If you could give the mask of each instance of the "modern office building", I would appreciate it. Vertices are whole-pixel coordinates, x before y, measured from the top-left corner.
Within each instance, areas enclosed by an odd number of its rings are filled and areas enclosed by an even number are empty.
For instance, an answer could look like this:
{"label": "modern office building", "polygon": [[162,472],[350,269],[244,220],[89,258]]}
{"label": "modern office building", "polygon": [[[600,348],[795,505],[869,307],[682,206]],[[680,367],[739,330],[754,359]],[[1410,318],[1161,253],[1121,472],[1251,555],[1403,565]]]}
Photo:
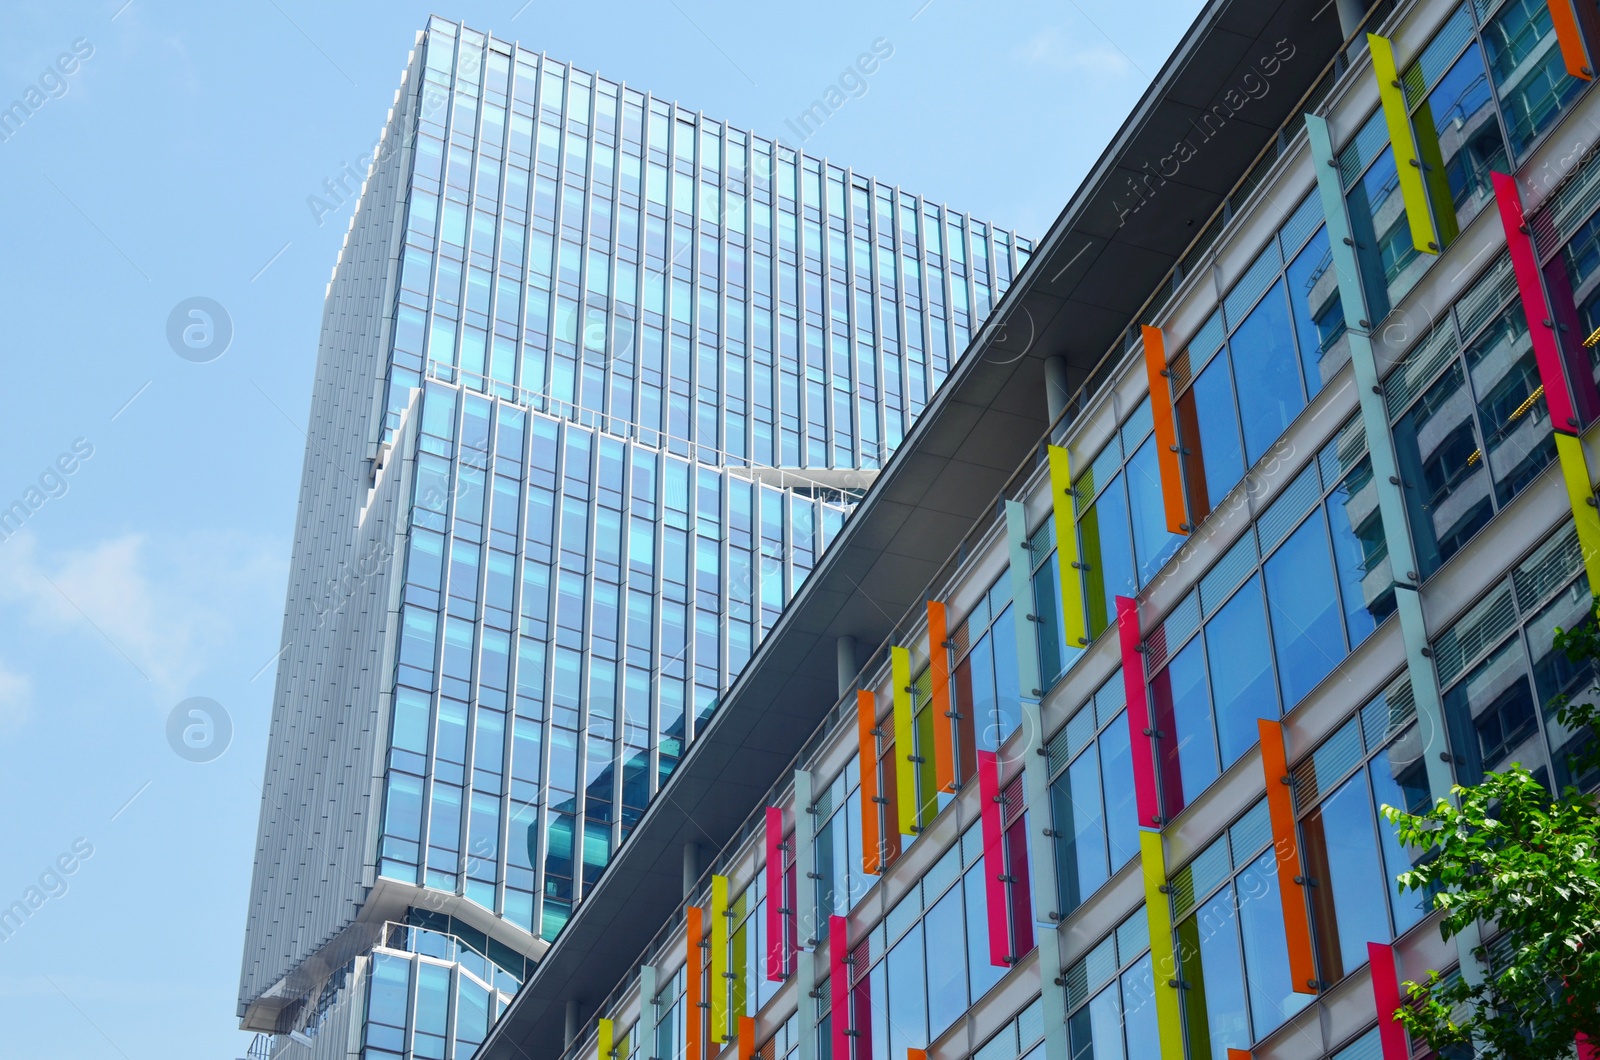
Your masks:
{"label": "modern office building", "polygon": [[710,722],[731,683],[1029,254],[1028,241],[885,184],[511,44],[435,18],[417,39],[328,289],[277,681],[238,1009],[268,1055],[467,1058]]}
{"label": "modern office building", "polygon": [[[1574,741],[1548,707],[1553,695],[1591,691],[1593,675],[1552,650],[1552,630],[1585,622],[1600,574],[1596,361],[1588,346],[1600,322],[1600,94],[1592,90],[1600,9],[1592,0],[1214,0],[1201,15],[726,694],[671,778],[479,1051],[485,1060],[708,1060],[711,1056],[849,1060],[1312,1060],[1406,1060],[1413,1047],[1392,1017],[1401,980],[1476,968],[1471,938],[1443,943],[1428,903],[1392,882],[1419,854],[1397,843],[1379,808],[1418,808],[1515,761],[1556,786],[1571,783]],[[717,849],[682,872],[681,848],[709,842]],[[1031,180],[1024,162],[996,179]]]}

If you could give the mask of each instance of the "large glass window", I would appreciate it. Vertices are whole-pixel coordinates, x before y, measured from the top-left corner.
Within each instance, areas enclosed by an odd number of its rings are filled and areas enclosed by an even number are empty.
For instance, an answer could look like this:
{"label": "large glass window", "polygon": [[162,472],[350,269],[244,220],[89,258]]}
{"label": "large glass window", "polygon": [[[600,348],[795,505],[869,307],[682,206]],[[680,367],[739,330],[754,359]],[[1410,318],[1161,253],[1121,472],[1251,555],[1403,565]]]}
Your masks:
{"label": "large glass window", "polygon": [[1188,989],[1181,991],[1189,1056],[1198,1060],[1223,1060],[1229,1048],[1242,1049],[1268,1034],[1310,1002],[1307,995],[1295,993],[1289,970],[1277,867],[1267,809],[1264,799],[1174,876],[1169,888],[1178,921],[1176,932],[1181,977]]}
{"label": "large glass window", "polygon": [[1394,414],[1395,451],[1422,578],[1432,575],[1555,457],[1548,413],[1533,356],[1532,345],[1507,259],[1495,263],[1458,300],[1452,311],[1425,334],[1385,383],[1386,402]]}
{"label": "large glass window", "polygon": [[1508,0],[1480,31],[1488,56],[1489,72],[1506,119],[1512,146],[1519,157],[1524,156],[1532,143],[1570,107],[1583,87],[1583,82],[1566,74],[1547,4],[1540,0]]}
{"label": "large glass window", "polygon": [[1160,1049],[1146,911],[1141,906],[1084,957],[1069,968],[1064,977],[1067,997],[1070,1055],[1077,1060],[1136,1060],[1159,1055]]}
{"label": "large glass window", "polygon": [[1570,757],[1584,739],[1556,722],[1553,696],[1581,694],[1594,684],[1592,666],[1574,666],[1553,649],[1553,631],[1592,621],[1590,597],[1585,578],[1576,575],[1582,558],[1570,525],[1559,530],[1432,643],[1444,695],[1444,705],[1456,778],[1462,784],[1478,784],[1485,773],[1521,764],[1552,789],[1574,783],[1593,784],[1594,777],[1574,777]]}
{"label": "large glass window", "polygon": [[1050,790],[1060,907],[1063,917],[1075,909],[1139,852],[1139,824],[1132,777],[1131,747],[1120,674],[1109,681],[1069,719],[1066,726],[1049,744],[1048,750],[1053,776]]}
{"label": "large glass window", "polygon": [[1365,963],[1367,941],[1387,941],[1414,926],[1427,914],[1427,895],[1399,891],[1396,876],[1413,868],[1425,853],[1401,845],[1380,810],[1387,805],[1412,813],[1424,812],[1432,804],[1409,683],[1403,676],[1346,722],[1294,769],[1294,795],[1301,814],[1301,839],[1305,873],[1317,884],[1309,890],[1321,980],[1332,984]]}

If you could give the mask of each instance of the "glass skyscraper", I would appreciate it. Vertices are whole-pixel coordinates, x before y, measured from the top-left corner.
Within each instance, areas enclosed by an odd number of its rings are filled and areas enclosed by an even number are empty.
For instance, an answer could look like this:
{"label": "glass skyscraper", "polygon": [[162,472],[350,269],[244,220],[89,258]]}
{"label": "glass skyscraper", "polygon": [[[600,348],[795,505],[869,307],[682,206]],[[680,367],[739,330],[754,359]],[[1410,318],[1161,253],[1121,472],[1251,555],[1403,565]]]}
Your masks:
{"label": "glass skyscraper", "polygon": [[595,882],[728,687],[1029,254],[1029,241],[775,142],[437,18],[419,35],[328,289],[276,690],[238,1012],[269,1054],[292,1037],[316,1056],[466,1057]]}

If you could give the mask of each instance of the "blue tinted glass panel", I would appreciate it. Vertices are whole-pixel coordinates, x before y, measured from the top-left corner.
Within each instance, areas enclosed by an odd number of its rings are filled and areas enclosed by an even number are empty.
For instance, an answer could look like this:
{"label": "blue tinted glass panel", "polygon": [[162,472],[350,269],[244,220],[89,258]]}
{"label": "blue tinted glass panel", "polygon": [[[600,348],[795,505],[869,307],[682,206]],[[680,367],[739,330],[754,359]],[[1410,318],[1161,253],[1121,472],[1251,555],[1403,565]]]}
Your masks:
{"label": "blue tinted glass panel", "polygon": [[1326,227],[1322,227],[1289,266],[1286,279],[1307,393],[1314,396],[1350,358],[1336,272],[1333,268]]}
{"label": "blue tinted glass panel", "polygon": [[1369,460],[1364,458],[1329,496],[1326,507],[1331,530],[1333,549],[1349,641],[1353,650],[1395,609],[1394,589]]}
{"label": "blue tinted glass panel", "polygon": [[1158,728],[1170,737],[1160,742],[1162,791],[1166,797],[1165,816],[1174,816],[1219,776],[1215,727],[1206,680],[1204,650],[1201,638],[1194,638],[1153,681]]}
{"label": "blue tinted glass panel", "polygon": [[1158,463],[1157,440],[1152,436],[1145,441],[1128,463],[1126,470],[1139,584],[1146,585],[1174,553],[1183,540],[1183,536],[1167,531]]}
{"label": "blue tinted glass panel", "polygon": [[1319,511],[1312,514],[1267,561],[1264,568],[1281,692],[1286,710],[1292,709],[1346,655],[1337,593],[1325,525]]}
{"label": "blue tinted glass panel", "polygon": [[1305,404],[1293,334],[1284,288],[1281,282],[1273,287],[1229,339],[1247,464],[1255,464],[1283,432]]}
{"label": "blue tinted glass panel", "polygon": [[1288,961],[1286,937],[1281,901],[1278,892],[1277,864],[1275,853],[1270,850],[1238,876],[1236,883],[1239,895],[1239,919],[1245,955],[1246,978],[1255,1039],[1263,1037],[1282,1024],[1284,1020],[1310,1003],[1310,996],[1294,992]]}
{"label": "blue tinted glass panel", "polygon": [[1211,666],[1212,699],[1218,723],[1219,743],[1224,770],[1259,741],[1256,721],[1261,718],[1278,718],[1279,712],[1270,647],[1258,578],[1254,576],[1205,626],[1205,642]]}

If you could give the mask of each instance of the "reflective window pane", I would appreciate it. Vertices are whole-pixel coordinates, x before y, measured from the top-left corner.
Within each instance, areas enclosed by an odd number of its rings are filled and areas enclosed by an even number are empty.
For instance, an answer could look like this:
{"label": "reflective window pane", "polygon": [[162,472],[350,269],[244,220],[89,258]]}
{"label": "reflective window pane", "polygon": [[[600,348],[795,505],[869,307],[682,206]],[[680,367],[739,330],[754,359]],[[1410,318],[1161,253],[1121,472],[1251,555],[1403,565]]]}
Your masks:
{"label": "reflective window pane", "polygon": [[1280,717],[1271,651],[1258,577],[1252,576],[1206,625],[1204,637],[1211,666],[1212,701],[1217,719],[1222,765],[1225,770],[1260,740],[1256,720]]}
{"label": "reflective window pane", "polygon": [[1320,511],[1314,512],[1266,562],[1264,570],[1279,677],[1285,710],[1292,710],[1302,697],[1318,684],[1346,654],[1339,605],[1326,530]]}
{"label": "reflective window pane", "polygon": [[1284,287],[1281,281],[1273,286],[1229,339],[1229,352],[1232,362],[1247,464],[1254,464],[1281,435],[1305,404],[1305,398],[1297,366],[1298,360]]}
{"label": "reflective window pane", "polygon": [[1394,426],[1396,452],[1422,577],[1430,576],[1493,516],[1490,489],[1473,423],[1471,395],[1467,392],[1461,366],[1457,361]]}

